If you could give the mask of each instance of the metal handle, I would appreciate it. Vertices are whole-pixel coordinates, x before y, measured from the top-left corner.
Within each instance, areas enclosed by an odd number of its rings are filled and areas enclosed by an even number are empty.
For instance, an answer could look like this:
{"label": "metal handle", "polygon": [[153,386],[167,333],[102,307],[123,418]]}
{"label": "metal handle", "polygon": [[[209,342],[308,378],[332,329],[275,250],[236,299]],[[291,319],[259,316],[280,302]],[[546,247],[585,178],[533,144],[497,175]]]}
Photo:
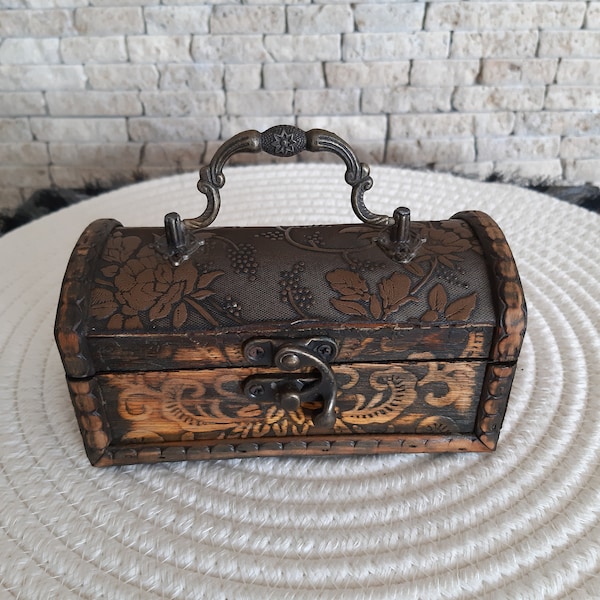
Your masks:
{"label": "metal handle", "polygon": [[391,225],[394,218],[373,213],[366,208],[363,197],[365,192],[371,188],[373,184],[368,165],[359,161],[351,147],[340,137],[328,131],[320,129],[313,129],[307,132],[291,125],[278,125],[261,133],[255,130],[250,130],[239,133],[223,144],[217,151],[208,166],[201,167],[197,189],[207,197],[207,206],[203,213],[197,218],[185,220],[185,225],[191,229],[204,228],[211,224],[217,216],[220,206],[220,189],[226,184],[222,168],[235,153],[257,153],[261,151],[280,157],[289,157],[294,156],[305,150],[313,152],[331,152],[342,158],[346,166],[345,180],[351,187],[351,204],[355,213],[363,222],[375,225]]}

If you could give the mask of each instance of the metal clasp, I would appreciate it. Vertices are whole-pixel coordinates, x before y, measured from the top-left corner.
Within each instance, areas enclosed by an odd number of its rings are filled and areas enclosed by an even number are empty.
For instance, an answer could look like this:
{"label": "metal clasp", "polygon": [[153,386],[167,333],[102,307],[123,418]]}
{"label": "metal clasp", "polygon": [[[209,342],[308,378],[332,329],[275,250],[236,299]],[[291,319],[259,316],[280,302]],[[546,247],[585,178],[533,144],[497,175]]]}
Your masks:
{"label": "metal clasp", "polygon": [[297,410],[302,403],[320,399],[323,404],[322,410],[313,417],[314,426],[321,428],[331,428],[335,422],[335,410],[337,390],[337,382],[328,362],[334,359],[338,349],[332,339],[319,337],[302,340],[287,340],[257,339],[249,341],[244,348],[244,355],[250,364],[273,366],[286,373],[295,373],[291,376],[280,373],[268,373],[251,376],[243,384],[243,389],[247,398],[254,401],[269,402],[276,402],[289,411]]}

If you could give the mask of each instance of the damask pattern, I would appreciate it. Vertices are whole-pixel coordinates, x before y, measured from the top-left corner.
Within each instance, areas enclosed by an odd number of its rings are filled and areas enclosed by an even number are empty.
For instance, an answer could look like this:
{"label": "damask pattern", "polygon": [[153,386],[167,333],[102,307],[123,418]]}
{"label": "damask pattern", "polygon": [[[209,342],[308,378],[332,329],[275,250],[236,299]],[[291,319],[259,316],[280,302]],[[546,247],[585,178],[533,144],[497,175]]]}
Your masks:
{"label": "damask pattern", "polygon": [[385,256],[376,243],[382,228],[369,225],[265,228],[250,232],[233,228],[202,231],[201,248],[189,260],[174,268],[154,247],[158,232],[117,229],[106,243],[90,296],[90,317],[97,322],[96,328],[111,331],[151,331],[204,330],[269,320],[284,322],[292,320],[354,322],[420,322],[428,324],[469,321],[479,306],[488,321],[493,318],[490,299],[482,300],[478,289],[469,290],[464,265],[477,266],[482,277],[486,276],[479,243],[465,222],[447,221],[413,224],[425,242],[411,262],[400,264]]}
{"label": "damask pattern", "polygon": [[[253,438],[315,435],[323,432],[314,426],[313,417],[321,408],[321,399],[303,403],[297,410],[287,410],[273,402],[250,402],[240,391],[240,382],[258,370],[247,369],[218,369],[193,372],[183,371],[168,373],[157,372],[99,376],[106,396],[116,400],[108,403],[117,414],[112,415],[113,433],[117,442],[144,442],[189,441],[203,439]],[[485,367],[483,363],[462,362],[458,363],[429,362],[419,365],[381,364],[335,365],[333,370],[339,383],[337,417],[333,430],[336,434],[381,433],[419,433],[436,431],[451,434],[473,430],[478,399],[475,390],[481,383]]]}

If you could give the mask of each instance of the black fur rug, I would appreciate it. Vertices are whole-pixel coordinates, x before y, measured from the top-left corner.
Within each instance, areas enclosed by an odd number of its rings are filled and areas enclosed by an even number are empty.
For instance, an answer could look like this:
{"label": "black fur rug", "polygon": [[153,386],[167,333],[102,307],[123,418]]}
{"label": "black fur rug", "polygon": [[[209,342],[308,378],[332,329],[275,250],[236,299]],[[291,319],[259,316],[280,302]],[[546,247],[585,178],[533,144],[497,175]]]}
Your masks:
{"label": "black fur rug", "polygon": [[[92,187],[82,190],[75,190],[56,188],[42,189],[37,191],[12,214],[0,212],[0,236],[7,232],[45,215],[109,190],[101,187]],[[600,188],[590,185],[567,187],[547,185],[542,183],[532,186],[523,186],[528,188],[566,201],[580,206],[596,213],[600,213]],[[492,176],[487,181],[502,181],[502,177]]]}

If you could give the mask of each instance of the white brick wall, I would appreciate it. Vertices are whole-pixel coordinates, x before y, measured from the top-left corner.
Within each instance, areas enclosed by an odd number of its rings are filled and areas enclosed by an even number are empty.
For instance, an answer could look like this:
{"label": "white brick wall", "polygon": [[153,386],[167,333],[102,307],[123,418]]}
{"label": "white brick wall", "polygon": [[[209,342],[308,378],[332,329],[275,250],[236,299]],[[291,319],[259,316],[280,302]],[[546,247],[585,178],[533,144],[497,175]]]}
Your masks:
{"label": "white brick wall", "polygon": [[[569,1],[405,0],[221,0],[208,3],[189,0],[6,0],[0,9],[0,208],[13,206],[34,188],[51,185],[80,186],[87,180],[128,181],[143,174],[151,177],[198,167],[223,140],[248,127],[263,130],[279,122],[331,129],[351,142],[363,160],[410,166],[424,166],[483,177],[496,170],[519,178],[550,179],[566,184],[589,182],[600,184],[600,2]],[[323,158],[308,154],[307,160]]]}

